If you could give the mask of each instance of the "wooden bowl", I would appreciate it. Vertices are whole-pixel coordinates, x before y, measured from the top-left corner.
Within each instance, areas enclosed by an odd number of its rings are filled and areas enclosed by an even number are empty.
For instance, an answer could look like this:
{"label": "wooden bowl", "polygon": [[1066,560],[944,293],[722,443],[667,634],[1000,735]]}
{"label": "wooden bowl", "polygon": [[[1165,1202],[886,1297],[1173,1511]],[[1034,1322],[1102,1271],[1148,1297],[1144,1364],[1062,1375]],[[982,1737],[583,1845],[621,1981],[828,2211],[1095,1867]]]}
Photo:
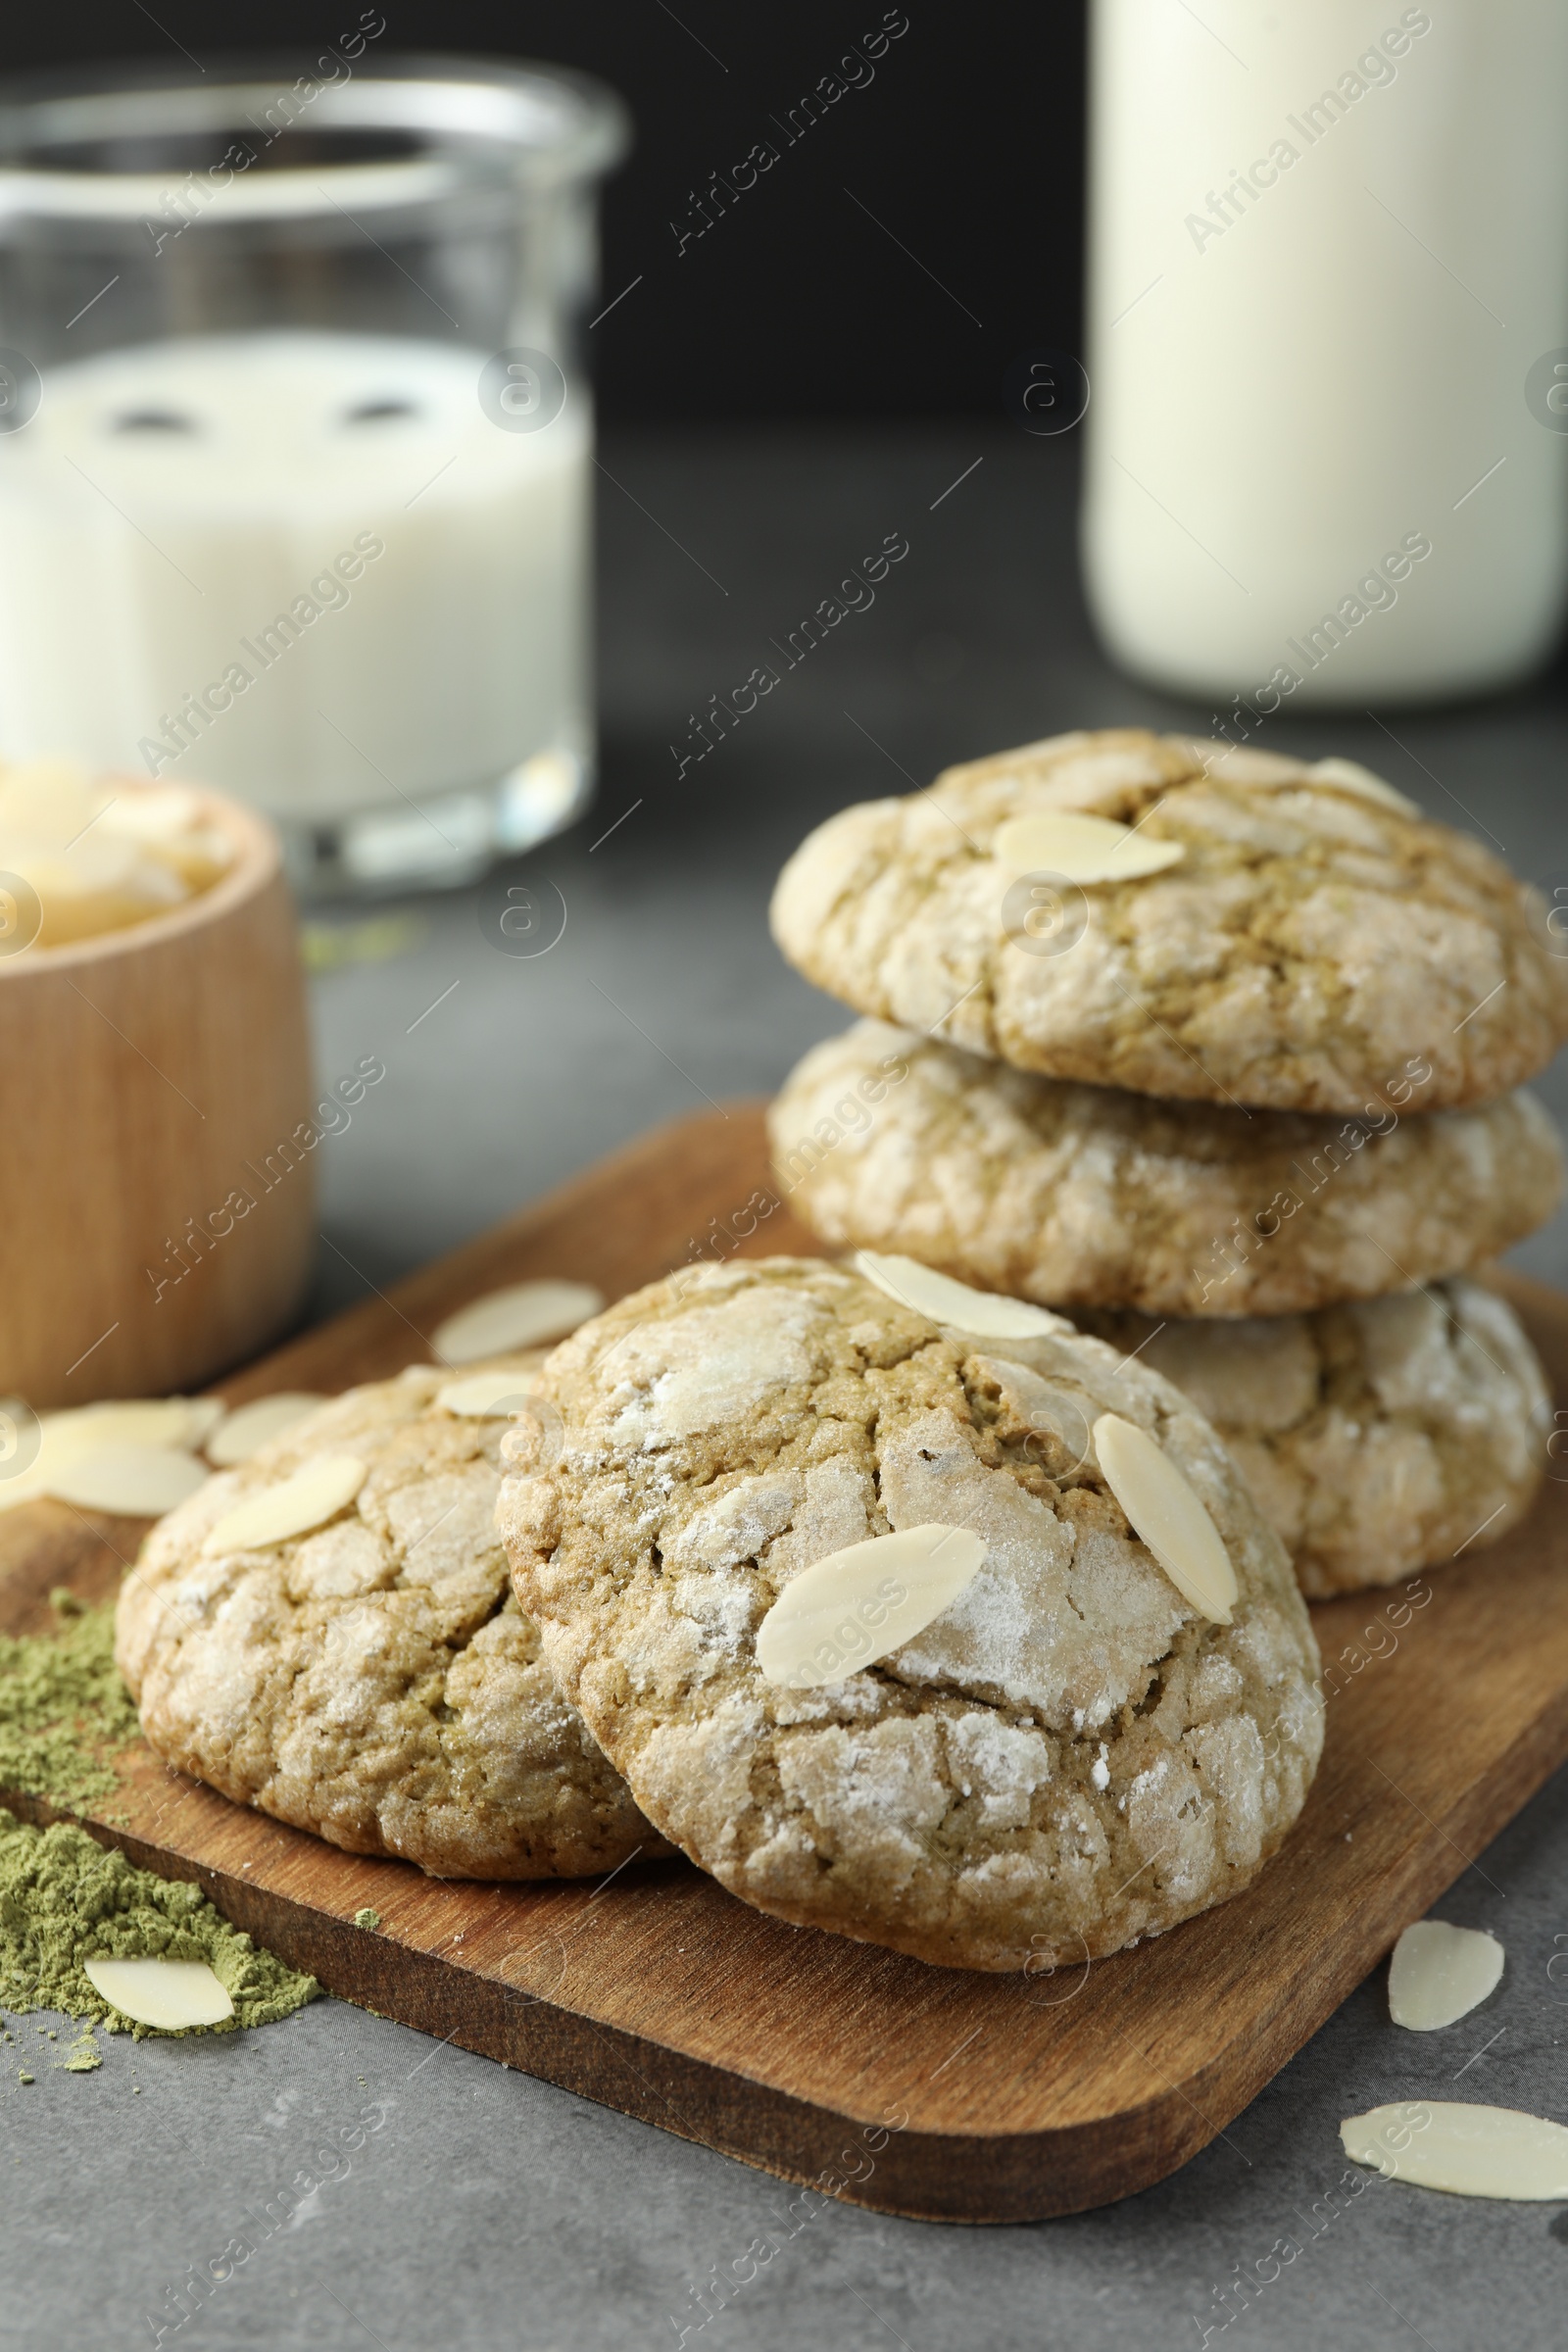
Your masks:
{"label": "wooden bowl", "polygon": [[0,957],[0,1096],[8,1112],[0,1158],[0,1390],[41,1407],[191,1389],[277,1336],[297,1312],[308,1278],[315,1226],[314,1124],[308,1029],[296,925],[275,833],[255,813],[216,794],[201,793],[206,811],[235,844],[235,862],[216,884],[164,915],[70,945]]}

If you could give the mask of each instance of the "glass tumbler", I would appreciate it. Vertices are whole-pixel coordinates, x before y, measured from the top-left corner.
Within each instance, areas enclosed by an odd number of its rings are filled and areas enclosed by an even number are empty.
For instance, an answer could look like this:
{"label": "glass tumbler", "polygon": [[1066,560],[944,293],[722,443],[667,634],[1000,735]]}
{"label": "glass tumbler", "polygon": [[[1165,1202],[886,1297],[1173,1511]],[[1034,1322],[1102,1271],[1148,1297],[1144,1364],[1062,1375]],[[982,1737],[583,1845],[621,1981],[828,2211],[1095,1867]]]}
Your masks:
{"label": "glass tumbler", "polygon": [[278,823],[296,885],[313,895],[455,885],[571,821],[591,797],[594,750],[590,661],[592,405],[580,339],[597,273],[597,181],[627,146],[625,112],[605,88],[555,69],[379,54],[384,20],[367,11],[355,29],[304,64],[243,61],[200,76],[139,72],[33,77],[0,87],[0,759],[54,758],[230,790]]}

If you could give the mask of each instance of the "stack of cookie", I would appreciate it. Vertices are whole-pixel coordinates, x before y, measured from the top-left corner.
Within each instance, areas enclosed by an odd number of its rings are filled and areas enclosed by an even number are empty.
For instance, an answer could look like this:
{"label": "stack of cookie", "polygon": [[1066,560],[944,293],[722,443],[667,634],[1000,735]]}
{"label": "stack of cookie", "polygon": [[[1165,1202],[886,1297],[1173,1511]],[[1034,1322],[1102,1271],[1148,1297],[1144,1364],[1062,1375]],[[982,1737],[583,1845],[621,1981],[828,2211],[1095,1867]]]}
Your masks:
{"label": "stack of cookie", "polygon": [[1512,1312],[1468,1272],[1550,1213],[1562,1177],[1551,1127],[1518,1087],[1568,1035],[1568,981],[1529,897],[1491,857],[1345,761],[1301,764],[1140,733],[1071,737],[951,772],[931,793],[846,811],[811,837],[783,874],[773,915],[786,954],[866,1017],[804,1062],[777,1101],[773,1143],[788,1197],[855,1264],[787,1257],[686,1268],[588,1320],[559,1347],[450,1377],[424,1366],[322,1405],[161,1522],[120,1602],[118,1653],[156,1750],[229,1794],[357,1851],[400,1854],[442,1876],[563,1877],[678,1849],[758,1909],[949,1965],[1032,1975],[1109,1954],[1241,1891],[1299,1816],[1323,1742],[1318,1652],[1301,1593],[1373,1583],[1492,1539],[1523,1508],[1541,1465],[1544,1384]]}
{"label": "stack of cookie", "polygon": [[1549,1405],[1540,1366],[1512,1309],[1472,1272],[1550,1217],[1562,1189],[1562,1152],[1548,1116],[1521,1087],[1568,1037],[1568,964],[1556,958],[1539,902],[1477,841],[1430,821],[1383,780],[1348,760],[1302,762],[1203,741],[1123,730],[1061,737],[947,771],[927,793],[847,808],[812,834],[783,871],[773,905],[775,937],[799,969],[868,1017],[806,1055],[770,1114],[774,1161],[791,1206],[831,1246],[899,1253],[978,1287],[1055,1306],[1182,1386],[1225,1437],[1312,1596],[1389,1582],[1495,1541],[1526,1509],[1543,1471]]}

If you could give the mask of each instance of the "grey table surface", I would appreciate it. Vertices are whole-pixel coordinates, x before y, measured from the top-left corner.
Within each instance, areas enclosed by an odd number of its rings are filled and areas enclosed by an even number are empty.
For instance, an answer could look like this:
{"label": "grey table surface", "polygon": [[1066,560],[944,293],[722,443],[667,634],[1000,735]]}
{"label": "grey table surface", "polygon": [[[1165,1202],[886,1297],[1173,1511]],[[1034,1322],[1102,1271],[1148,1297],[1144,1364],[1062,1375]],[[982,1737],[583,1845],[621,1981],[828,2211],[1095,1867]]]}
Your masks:
{"label": "grey table surface", "polygon": [[[1568,2209],[1463,2201],[1346,2173],[1338,2121],[1385,2099],[1452,2095],[1568,2115],[1568,1988],[1546,1973],[1568,1942],[1568,1779],[1558,1776],[1436,1907],[1503,1937],[1507,1973],[1483,2010],[1433,2036],[1392,2027],[1380,1970],[1213,2145],[1165,2184],[1076,2220],[985,2230],[909,2223],[825,2201],[804,2221],[783,2184],[718,2155],[330,1999],[253,2034],[108,2046],[99,2074],[64,2074],[26,2020],[36,2082],[0,2071],[1,2345],[97,2352],[149,2344],[587,2352],[630,2346],[973,2348],[1251,2343],[1254,2347],[1554,2345],[1568,2333]],[[842,803],[925,781],[948,760],[1085,723],[1207,724],[1210,716],[1119,677],[1091,641],[1074,578],[1072,448],[975,428],[622,440],[601,453],[603,787],[592,816],[520,869],[568,918],[548,955],[518,961],[488,944],[482,892],[411,902],[400,953],[375,961],[362,907],[317,910],[343,959],[315,984],[322,1080],[376,1053],[389,1074],[322,1152],[323,1242],[316,1309],[323,1313],[447,1249],[661,1117],[775,1085],[797,1054],[846,1016],[779,964],[763,919],[772,874],[806,828]],[[1560,672],[1489,706],[1277,720],[1258,739],[1268,747],[1362,758],[1439,814],[1493,838],[1525,875],[1568,879],[1568,689]],[[849,616],[725,742],[676,777],[693,711],[733,687],[889,532],[910,545],[866,611]],[[177,2328],[168,2290],[238,2239],[255,2248]],[[1568,1282],[1568,1223],[1561,1219],[1516,1254],[1532,1272]],[[315,2152],[368,2108],[377,2121],[363,2149],[327,2177]],[[756,2274],[704,2325],[692,2289],[737,2263]],[[1250,2305],[1215,2292],[1262,2264]],[[1568,1081],[1547,1076],[1543,1093],[1568,1114]]]}

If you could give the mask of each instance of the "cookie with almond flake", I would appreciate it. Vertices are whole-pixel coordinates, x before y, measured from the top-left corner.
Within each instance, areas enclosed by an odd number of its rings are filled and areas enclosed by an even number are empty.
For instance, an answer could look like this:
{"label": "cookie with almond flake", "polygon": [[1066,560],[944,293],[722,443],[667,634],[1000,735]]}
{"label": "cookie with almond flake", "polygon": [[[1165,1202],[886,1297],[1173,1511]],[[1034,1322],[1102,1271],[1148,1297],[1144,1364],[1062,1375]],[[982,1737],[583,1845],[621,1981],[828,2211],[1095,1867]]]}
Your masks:
{"label": "cookie with almond flake", "polygon": [[[354,1852],[402,1856],[440,1878],[536,1879],[601,1873],[634,1855],[666,1852],[541,1661],[539,1630],[515,1602],[493,1518],[507,1418],[446,1407],[473,1405],[475,1375],[416,1366],[397,1379],[354,1389],[298,1422],[242,1466],[215,1477],[153,1530],[118,1602],[117,1662],[137,1698],[147,1741],[167,1761],[222,1792]],[[275,1541],[223,1542],[219,1524],[239,1506],[276,1496],[302,1470],[349,1459],[366,1470],[356,1494],[327,1518]],[[537,1349],[495,1368],[528,1390],[545,1353]]]}
{"label": "cookie with almond flake", "polygon": [[1103,1312],[1085,1317],[1089,1327],[1176,1382],[1220,1433],[1265,1515],[1286,1542],[1303,1591],[1312,1598],[1395,1583],[1419,1570],[1472,1557],[1519,1523],[1542,1484],[1552,1424],[1550,1396],[1540,1361],[1510,1304],[1476,1281],[1460,1278],[1416,1291],[1298,1315],[1221,1322],[1165,1320]]}
{"label": "cookie with almond flake", "polygon": [[[1277,1847],[1300,1809],[1322,1744],[1315,1643],[1287,1560],[1211,1429],[1169,1382],[1044,1310],[949,1287],[926,1304],[976,1320],[966,1332],[845,1266],[780,1258],[683,1271],[615,1305],[557,1348],[540,1382],[560,1420],[550,1446],[519,1421],[498,1513],[521,1603],[541,1624],[546,1661],[653,1823],[734,1893],[764,1911],[952,1966],[1027,1973],[1113,1951],[1237,1893]],[[779,1625],[799,1642],[809,1591],[831,1611],[862,1589],[869,1556],[898,1566],[864,1624],[789,1656]],[[947,1543],[961,1571],[941,1607],[908,1553]],[[1168,1521],[1129,1483],[1128,1456],[1175,1501]],[[907,1293],[923,1270],[887,1260]]]}
{"label": "cookie with almond flake", "polygon": [[1421,1103],[1427,1111],[1488,1101],[1540,1071],[1568,1034],[1568,962],[1553,955],[1542,901],[1472,836],[1430,821],[1379,778],[1346,760],[1306,763],[1192,739],[1117,730],[1063,736],[947,770],[927,792],[851,807],[818,827],[783,868],[771,921],[780,949],[807,976],[858,1010],[1042,1074],[1163,1097],[1352,1116],[1414,1058],[1431,1065]]}
{"label": "cookie with almond flake", "polygon": [[1155,1316],[1275,1316],[1430,1282],[1493,1258],[1550,1218],[1563,1190],[1563,1151],[1550,1115],[1525,1089],[1470,1109],[1422,1114],[1419,1064],[1351,1120],[1155,1099],[1031,1074],[878,1022],[864,1021],[812,1049],[786,1080],[768,1112],[775,1173],[791,1207],[829,1245],[906,1253],[974,1285],[1064,1308],[1136,1307]]}

